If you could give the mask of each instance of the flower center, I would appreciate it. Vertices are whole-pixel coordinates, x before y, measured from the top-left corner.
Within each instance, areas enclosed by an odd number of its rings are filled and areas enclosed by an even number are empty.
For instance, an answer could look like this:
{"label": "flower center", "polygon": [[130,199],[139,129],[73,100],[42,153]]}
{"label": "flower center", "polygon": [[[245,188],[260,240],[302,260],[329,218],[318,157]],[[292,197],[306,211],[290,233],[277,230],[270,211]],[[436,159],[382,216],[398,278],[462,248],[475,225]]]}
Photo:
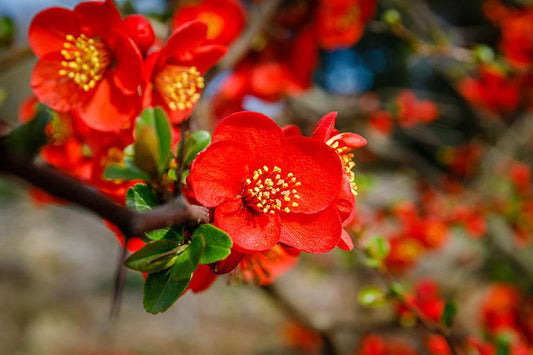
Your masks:
{"label": "flower center", "polygon": [[355,181],[355,174],[352,169],[357,165],[353,162],[354,154],[350,152],[350,148],[346,146],[340,146],[339,140],[329,140],[327,143],[330,147],[334,149],[339,157],[343,166],[344,170],[347,175],[348,179],[350,183],[351,191],[355,197],[357,194],[357,185]]}
{"label": "flower center", "polygon": [[171,110],[179,109],[180,110],[191,109],[196,102],[200,99],[200,92],[205,86],[203,77],[195,66],[187,67],[168,65],[157,76],[155,82],[160,93],[162,93],[163,98]]}
{"label": "flower center", "polygon": [[98,82],[103,78],[103,72],[107,69],[111,62],[110,58],[109,51],[104,43],[98,39],[90,38],[82,34],[77,38],[70,34],[66,36],[61,53],[64,59],[61,63],[62,69],[59,70],[59,75],[67,77],[71,79],[82,88],[86,92],[94,88]]}
{"label": "flower center", "polygon": [[291,212],[291,207],[298,207],[298,202],[294,201],[300,199],[296,188],[302,184],[291,172],[287,173],[282,172],[281,168],[275,166],[271,168],[264,166],[253,172],[252,177],[245,180],[244,186],[243,199],[250,207],[260,212],[274,214],[278,211],[287,213]]}

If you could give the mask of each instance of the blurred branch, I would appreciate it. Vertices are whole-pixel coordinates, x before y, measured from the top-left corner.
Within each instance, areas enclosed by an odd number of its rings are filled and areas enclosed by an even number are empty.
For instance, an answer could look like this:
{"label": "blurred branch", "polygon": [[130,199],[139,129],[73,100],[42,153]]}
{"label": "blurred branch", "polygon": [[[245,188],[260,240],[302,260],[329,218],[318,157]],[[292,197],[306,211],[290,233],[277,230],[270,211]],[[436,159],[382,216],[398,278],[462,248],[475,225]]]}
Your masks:
{"label": "blurred branch", "polygon": [[315,332],[322,339],[323,345],[322,353],[328,355],[335,355],[340,353],[335,344],[330,333],[320,329],[314,325],[312,321],[302,312],[296,308],[272,285],[267,285],[265,286],[260,286],[261,290],[273,300],[277,303],[280,308],[292,319],[303,326]]}
{"label": "blurred branch", "polygon": [[7,70],[12,66],[27,58],[32,57],[33,53],[29,47],[13,47],[0,54],[0,72]]}
{"label": "blurred branch", "polygon": [[192,223],[199,223],[208,221],[208,212],[202,207],[189,205],[183,198],[176,199],[150,211],[140,213],[118,205],[98,191],[71,177],[65,175],[56,169],[44,164],[37,164],[30,160],[10,154],[0,142],[0,171],[19,178],[37,187],[58,198],[75,203],[116,225],[127,238],[134,236],[141,236],[146,232],[179,224]]}
{"label": "blurred branch", "polygon": [[248,52],[254,41],[257,37],[267,26],[282,2],[281,0],[267,0],[256,5],[248,19],[248,26],[246,29],[234,44],[229,48],[228,52],[217,66],[210,72],[206,78],[207,81],[218,74],[226,70],[232,69]]}

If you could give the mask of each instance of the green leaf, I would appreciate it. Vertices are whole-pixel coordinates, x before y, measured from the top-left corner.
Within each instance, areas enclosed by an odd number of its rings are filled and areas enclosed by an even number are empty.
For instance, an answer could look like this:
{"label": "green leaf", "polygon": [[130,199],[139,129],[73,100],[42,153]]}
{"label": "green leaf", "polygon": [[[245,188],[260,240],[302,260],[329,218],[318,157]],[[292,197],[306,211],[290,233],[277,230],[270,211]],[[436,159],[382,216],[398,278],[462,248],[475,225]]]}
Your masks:
{"label": "green leaf", "polygon": [[126,196],[126,206],[131,209],[138,211],[146,211],[150,210],[157,205],[157,195],[151,188],[146,185],[142,184],[137,184],[132,187],[128,189]]}
{"label": "green leaf", "polygon": [[181,243],[184,239],[182,229],[178,227],[166,227],[168,228],[159,229],[151,231],[146,233],[147,237],[153,240],[169,240]]}
{"label": "green leaf", "polygon": [[140,168],[148,173],[152,176],[159,176],[166,170],[171,154],[171,130],[170,125],[165,113],[159,108],[147,108],[141,114],[136,123],[136,141],[134,144],[135,159],[135,164]]}
{"label": "green leaf", "polygon": [[448,326],[452,326],[451,325],[455,316],[457,312],[457,307],[455,303],[450,301],[446,302],[442,317],[442,322]]}
{"label": "green leaf", "polygon": [[168,164],[171,154],[171,129],[168,118],[165,113],[161,108],[158,107],[154,109],[154,126],[156,130],[159,141],[159,150],[160,158],[158,166],[160,174],[165,170]]}
{"label": "green leaf", "polygon": [[359,303],[364,306],[369,307],[373,307],[385,305],[388,301],[387,295],[384,291],[379,288],[375,286],[366,286],[359,292],[358,299]]}
{"label": "green leaf", "polygon": [[141,180],[148,181],[150,178],[150,176],[136,167],[134,166],[123,166],[115,164],[108,166],[105,170],[103,175],[104,179],[111,180]]}
{"label": "green leaf", "polygon": [[187,278],[177,280],[171,279],[169,270],[164,270],[159,272],[147,275],[144,286],[143,296],[143,304],[144,308],[148,313],[155,314],[166,311],[183,293],[187,287],[191,279],[191,275]]}
{"label": "green leaf", "polygon": [[185,143],[184,152],[184,158],[185,166],[187,166],[193,161],[197,154],[203,150],[208,146],[211,141],[211,136],[209,132],[203,130],[199,130],[191,134],[187,139]]}
{"label": "green leaf", "polygon": [[35,118],[28,122],[20,126],[10,133],[6,138],[7,149],[14,153],[27,158],[32,158],[38,153],[41,147],[47,143],[47,137],[45,133],[46,124],[52,119],[52,111],[44,106],[41,105]]}
{"label": "green leaf", "polygon": [[374,236],[367,241],[366,248],[367,253],[372,257],[380,261],[385,259],[389,253],[390,249],[390,244],[387,240],[380,236]]}
{"label": "green leaf", "polygon": [[226,232],[210,224],[201,224],[196,230],[192,236],[201,236],[205,242],[205,250],[200,260],[200,264],[210,264],[225,259],[230,254],[233,243],[231,239]]}
{"label": "green leaf", "polygon": [[175,280],[180,280],[190,278],[192,274],[196,269],[202,255],[204,251],[205,245],[203,238],[196,236],[198,237],[193,237],[187,248],[177,257],[173,266],[170,272],[171,278]]}
{"label": "green leaf", "polygon": [[128,268],[139,271],[149,273],[158,272],[162,270],[170,268],[174,263],[177,257],[178,253],[182,251],[185,246],[180,245],[176,242],[165,240],[161,240],[148,243],[142,248],[127,258],[124,264]]}

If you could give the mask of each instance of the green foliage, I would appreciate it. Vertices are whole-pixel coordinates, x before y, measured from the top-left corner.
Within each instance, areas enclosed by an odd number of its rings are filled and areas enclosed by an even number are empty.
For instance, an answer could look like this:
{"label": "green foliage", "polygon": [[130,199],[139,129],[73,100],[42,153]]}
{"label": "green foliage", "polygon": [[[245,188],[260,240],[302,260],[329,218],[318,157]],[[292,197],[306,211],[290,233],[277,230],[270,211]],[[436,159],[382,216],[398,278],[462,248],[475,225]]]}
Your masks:
{"label": "green foliage", "polygon": [[144,291],[143,306],[148,313],[155,314],[166,311],[182,294],[185,290],[190,282],[191,276],[180,280],[176,280],[170,277],[170,272],[168,269],[155,273],[149,274],[146,278],[144,286]]}
{"label": "green foliage", "polygon": [[142,212],[150,210],[157,205],[157,195],[151,188],[146,185],[142,184],[137,184],[132,187],[128,189],[126,196],[126,206],[131,209]]}
{"label": "green foliage", "polygon": [[142,248],[127,258],[125,262],[125,266],[134,270],[148,273],[152,273],[161,271],[167,269],[172,266],[182,251],[188,247],[184,246],[172,241],[166,240],[159,240],[147,244]]}
{"label": "green foliage", "polygon": [[123,166],[114,164],[107,167],[103,174],[104,179],[113,180],[142,180],[146,181],[150,179],[149,175],[139,169],[135,166]]}
{"label": "green foliage", "polygon": [[364,261],[368,266],[373,267],[378,269],[383,267],[383,262],[389,253],[390,249],[390,244],[387,240],[380,236],[374,236],[368,240],[365,247],[365,250],[367,254],[367,257]]}
{"label": "green foliage", "polygon": [[368,307],[375,307],[384,305],[388,302],[388,298],[386,292],[376,286],[366,286],[358,293],[358,302],[362,305]]}
{"label": "green foliage", "polygon": [[442,317],[442,322],[449,327],[452,323],[455,316],[457,312],[457,307],[455,303],[450,301],[449,301],[447,302],[446,302]]}
{"label": "green foliage", "polygon": [[7,136],[5,142],[7,149],[17,155],[32,159],[47,142],[47,137],[45,133],[45,128],[47,124],[52,118],[53,112],[44,106],[39,106],[38,112],[35,118],[17,128]]}
{"label": "green foliage", "polygon": [[210,224],[202,224],[195,230],[194,236],[202,237],[205,241],[205,250],[200,260],[200,264],[210,264],[224,259],[230,254],[232,245],[233,245],[232,241],[228,234],[222,230]]}
{"label": "green foliage", "polygon": [[188,246],[182,253],[178,255],[172,268],[170,272],[171,278],[175,280],[181,280],[185,279],[190,278],[192,274],[196,269],[203,253],[205,248],[205,243],[204,239],[198,236],[194,236]]}
{"label": "green foliage", "polygon": [[210,144],[211,140],[211,136],[209,132],[203,130],[199,130],[191,134],[186,140],[184,147],[184,162],[186,167],[193,161],[197,154],[206,148]]}
{"label": "green foliage", "polygon": [[171,132],[169,123],[165,113],[159,108],[147,108],[141,114],[136,123],[136,140],[133,147],[134,151],[134,161],[135,165],[153,177],[161,176],[167,167],[171,156]]}

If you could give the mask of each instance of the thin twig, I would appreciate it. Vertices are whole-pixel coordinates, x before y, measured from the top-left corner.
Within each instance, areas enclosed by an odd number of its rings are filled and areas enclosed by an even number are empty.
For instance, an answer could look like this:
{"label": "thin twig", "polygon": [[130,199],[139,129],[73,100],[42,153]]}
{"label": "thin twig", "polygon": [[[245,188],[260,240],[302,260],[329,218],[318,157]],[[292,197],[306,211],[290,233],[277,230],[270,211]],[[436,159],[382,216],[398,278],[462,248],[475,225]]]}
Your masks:
{"label": "thin twig", "polygon": [[110,312],[110,319],[118,319],[120,312],[120,308],[122,301],[127,273],[127,270],[124,266],[124,262],[126,258],[127,254],[127,249],[125,244],[121,249],[119,256],[118,261],[116,268],[115,275]]}

